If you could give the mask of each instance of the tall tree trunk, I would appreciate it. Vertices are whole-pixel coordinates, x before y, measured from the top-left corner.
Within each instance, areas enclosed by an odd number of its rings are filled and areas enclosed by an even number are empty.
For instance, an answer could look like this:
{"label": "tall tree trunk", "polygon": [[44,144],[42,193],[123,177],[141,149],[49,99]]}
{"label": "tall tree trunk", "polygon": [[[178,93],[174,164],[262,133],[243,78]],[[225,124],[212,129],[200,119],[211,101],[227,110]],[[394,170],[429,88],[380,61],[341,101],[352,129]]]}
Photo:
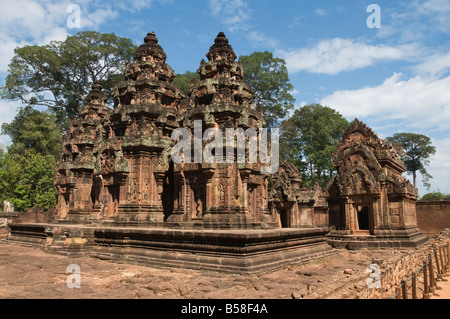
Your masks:
{"label": "tall tree trunk", "polygon": [[416,188],[416,171],[411,172],[413,173],[413,187]]}

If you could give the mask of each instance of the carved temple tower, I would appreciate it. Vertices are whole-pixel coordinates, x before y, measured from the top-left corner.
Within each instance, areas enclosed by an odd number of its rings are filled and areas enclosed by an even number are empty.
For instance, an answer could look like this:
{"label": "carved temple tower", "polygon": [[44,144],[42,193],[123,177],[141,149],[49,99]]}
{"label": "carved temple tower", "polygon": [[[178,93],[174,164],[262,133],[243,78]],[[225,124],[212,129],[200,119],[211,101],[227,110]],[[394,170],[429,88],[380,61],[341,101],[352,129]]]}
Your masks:
{"label": "carved temple tower", "polygon": [[89,217],[94,205],[92,196],[93,180],[95,168],[95,150],[102,139],[103,133],[103,129],[102,122],[108,111],[106,104],[107,97],[102,90],[101,84],[96,82],[85,99],[85,105],[80,109],[79,116],[72,119],[70,128],[63,137],[62,146],[62,152],[58,160],[56,171],[55,185],[58,190],[58,207],[59,219],[66,219],[72,221],[84,221]]}
{"label": "carved temple tower", "polygon": [[[59,219],[71,221],[96,221],[127,225],[146,225],[188,228],[278,228],[275,213],[269,210],[268,177],[262,170],[271,163],[262,164],[260,158],[261,132],[265,124],[261,108],[254,106],[254,93],[248,84],[244,82],[244,71],[225,35],[220,33],[207,54],[208,62],[202,60],[199,70],[200,80],[192,84],[189,102],[184,101],[185,95],[171,83],[176,73],[165,63],[166,55],[154,33],[149,33],[135,53],[133,62],[127,65],[124,80],[116,84],[113,95],[114,109],[106,107],[106,97],[101,91],[101,86],[97,83],[86,99],[87,104],[80,114],[80,118],[73,121],[65,142],[56,183],[59,188]],[[190,161],[174,162],[172,158],[175,142],[171,135],[177,127],[189,131],[193,152],[182,156],[194,158],[200,154],[200,161]],[[203,151],[211,141],[205,134],[212,129],[215,133],[211,135],[218,144],[213,151],[214,160],[208,162]],[[84,216],[76,218],[68,217],[69,211]],[[84,154],[78,158],[78,153]]]}
{"label": "carved temple tower", "polygon": [[[246,143],[246,161],[237,161],[238,146],[235,138],[228,140],[230,131],[243,133],[254,132],[253,141],[256,141],[265,123],[261,109],[257,109],[253,103],[254,93],[248,84],[244,82],[244,73],[242,63],[235,61],[237,57],[224,34],[220,32],[207,54],[208,62],[202,60],[199,70],[200,80],[191,84],[189,107],[183,120],[183,124],[191,133],[193,148],[201,146],[200,155],[198,148],[188,155],[195,159],[196,155],[205,156],[202,152],[210,141],[201,140],[208,131],[214,133],[208,136],[221,144],[214,149],[214,161],[207,161],[204,157],[201,163],[192,161],[175,165],[175,173],[176,197],[174,215],[168,220],[177,221],[190,221],[208,228],[266,228],[274,227],[273,219],[268,208],[268,176],[261,173],[261,163],[257,161],[249,163],[249,136]],[[232,162],[227,161],[227,156],[231,156]]]}
{"label": "carved temple tower", "polygon": [[302,176],[294,164],[287,162],[282,162],[277,173],[271,176],[272,186],[269,195],[270,208],[280,228],[303,228],[324,227],[328,227],[328,208],[325,193],[317,181],[314,187],[307,188],[302,186]]}
{"label": "carved temple tower", "polygon": [[114,209],[109,205],[109,212],[108,217],[113,219],[117,222],[128,224],[143,223],[159,223],[164,221],[170,201],[171,193],[167,188],[168,178],[166,173],[170,170],[168,157],[172,145],[171,134],[178,125],[176,121],[184,96],[182,92],[171,83],[176,74],[165,62],[167,57],[153,31],[145,37],[144,42],[134,54],[134,61],[127,66],[125,73],[125,80],[116,85],[114,95],[115,105],[105,124],[107,133],[106,139],[98,154],[98,173],[96,183],[100,192],[108,191],[113,198]]}
{"label": "carved temple tower", "polygon": [[417,227],[416,210],[417,191],[412,186],[402,175],[405,170],[404,164],[392,146],[387,142],[381,139],[361,121],[355,119],[344,134],[334,155],[334,162],[338,172],[335,178],[331,181],[328,189],[329,195],[328,201],[330,226],[335,229],[329,233],[330,243],[336,247],[361,248],[396,247],[416,247],[427,240]]}

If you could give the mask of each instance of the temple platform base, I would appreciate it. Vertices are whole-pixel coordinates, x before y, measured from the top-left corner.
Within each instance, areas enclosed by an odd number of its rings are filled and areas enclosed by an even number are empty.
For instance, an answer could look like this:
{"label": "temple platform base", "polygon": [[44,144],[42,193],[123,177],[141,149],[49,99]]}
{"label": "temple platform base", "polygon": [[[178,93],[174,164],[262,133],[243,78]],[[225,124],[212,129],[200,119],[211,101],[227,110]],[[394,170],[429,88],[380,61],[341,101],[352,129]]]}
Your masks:
{"label": "temple platform base", "polygon": [[48,252],[76,257],[88,256],[118,262],[146,265],[154,267],[191,269],[239,274],[254,273],[273,270],[292,264],[299,264],[338,253],[327,242],[325,235],[329,232],[328,228],[249,230],[197,230],[125,227],[95,227],[83,225],[55,224],[10,224],[11,233],[7,241],[24,245],[38,247]]}
{"label": "temple platform base", "polygon": [[332,247],[340,249],[348,249],[352,250],[361,249],[406,248],[405,249],[409,248],[413,249],[418,247],[428,241],[428,237],[424,236],[418,228],[413,228],[409,229],[389,230],[378,230],[373,235],[368,233],[360,232],[349,233],[348,231],[344,231],[332,230],[327,236],[328,242]]}

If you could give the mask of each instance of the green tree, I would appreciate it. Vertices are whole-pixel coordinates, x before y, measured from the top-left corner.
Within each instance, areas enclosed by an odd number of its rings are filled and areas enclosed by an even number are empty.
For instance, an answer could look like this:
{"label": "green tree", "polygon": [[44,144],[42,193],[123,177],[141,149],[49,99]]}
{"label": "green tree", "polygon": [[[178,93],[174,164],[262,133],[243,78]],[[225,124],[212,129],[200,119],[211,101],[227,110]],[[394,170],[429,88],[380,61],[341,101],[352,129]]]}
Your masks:
{"label": "green tree", "polygon": [[332,155],[338,145],[339,141],[349,124],[347,120],[339,113],[333,109],[319,104],[311,104],[296,110],[290,119],[295,125],[299,132],[298,149],[302,151],[303,163],[298,169],[303,173],[304,183],[308,186],[313,186],[317,179],[323,187],[328,183],[332,176],[334,171],[334,167],[332,159]]}
{"label": "green tree", "polygon": [[12,143],[8,148],[8,152],[2,148],[0,154],[0,199],[9,201],[18,211],[24,211],[31,207],[41,206],[45,209],[54,208],[56,204],[56,190],[53,184],[57,157],[61,149],[61,131],[54,120],[55,116],[46,111],[35,110],[30,106],[21,109],[11,123],[2,125],[2,133],[11,136]]}
{"label": "green tree", "polygon": [[3,123],[1,133],[10,136],[12,143],[9,148],[9,154],[19,157],[26,156],[33,154],[50,155],[55,157],[60,153],[62,136],[61,131],[57,124],[55,115],[45,111],[40,111],[33,109],[30,105],[20,109],[11,123]]}
{"label": "green tree", "polygon": [[20,180],[20,184],[24,189],[22,194],[23,198],[16,197],[16,200],[22,200],[26,201],[28,207],[35,207],[39,206],[48,209],[56,207],[57,197],[56,189],[54,186],[54,178],[56,162],[55,157],[51,155],[33,154],[22,159],[23,173]]}
{"label": "green tree", "polygon": [[427,171],[425,167],[429,164],[428,158],[436,153],[436,149],[432,144],[431,140],[428,136],[412,133],[398,133],[393,136],[386,139],[388,141],[398,150],[405,165],[405,168],[407,172],[413,175],[413,186],[416,187],[416,182],[417,172],[420,172],[423,178],[422,183],[428,190],[431,186],[429,181],[432,177]]}
{"label": "green tree", "polygon": [[290,93],[294,88],[289,79],[288,72],[284,59],[274,57],[272,53],[266,51],[264,52],[255,52],[247,56],[240,56],[239,58],[243,66],[245,74],[245,80],[253,89],[256,95],[255,104],[261,105],[263,109],[266,122],[269,127],[273,127],[279,123],[279,120],[284,118],[288,115],[288,111],[294,108],[295,99]]}
{"label": "green tree", "polygon": [[302,171],[304,166],[301,147],[300,136],[299,131],[292,119],[282,121],[280,128],[280,158],[284,161],[293,163],[293,164]]}
{"label": "green tree", "polygon": [[173,84],[177,86],[180,90],[188,96],[190,88],[191,82],[194,80],[199,79],[199,74],[196,72],[186,71],[185,73],[181,74],[177,74],[173,81]]}
{"label": "green tree", "polygon": [[51,155],[32,154],[18,159],[13,159],[12,157],[4,156],[2,165],[0,168],[0,173],[2,190],[0,194],[2,202],[5,200],[9,201],[14,207],[16,211],[25,211],[29,208],[39,206],[48,209],[56,207],[57,195],[55,187],[53,186],[55,163],[55,158]]}
{"label": "green tree", "polygon": [[13,195],[15,189],[15,185],[17,185],[19,177],[22,171],[18,161],[14,160],[6,150],[6,148],[2,146],[0,149],[0,205],[3,205],[3,201],[7,200],[12,203]]}
{"label": "green tree", "polygon": [[428,193],[424,195],[423,196],[421,199],[422,200],[430,201],[446,199],[450,199],[450,195],[446,195],[440,192],[431,192],[433,193]]}
{"label": "green tree", "polygon": [[106,34],[90,31],[84,31],[68,37],[65,41],[52,41],[49,45],[37,46],[26,46],[15,49],[15,54],[10,63],[5,85],[1,89],[1,98],[11,100],[18,100],[27,105],[36,106],[46,106],[56,113],[60,124],[67,128],[69,118],[77,113],[92,85],[96,81],[101,81],[106,93],[110,92],[122,73],[126,64],[131,58],[136,48],[129,39],[119,37],[114,34]]}

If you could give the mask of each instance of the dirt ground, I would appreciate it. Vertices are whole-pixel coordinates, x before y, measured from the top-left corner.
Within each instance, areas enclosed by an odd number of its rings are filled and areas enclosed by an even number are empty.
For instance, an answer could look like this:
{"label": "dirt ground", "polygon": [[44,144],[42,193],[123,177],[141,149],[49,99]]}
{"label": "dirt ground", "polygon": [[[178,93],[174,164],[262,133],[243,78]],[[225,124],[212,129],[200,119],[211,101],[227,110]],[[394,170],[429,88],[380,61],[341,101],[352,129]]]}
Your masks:
{"label": "dirt ground", "polygon": [[[136,265],[115,263],[87,257],[79,258],[71,258],[59,255],[49,254],[37,248],[32,248],[0,242],[0,298],[15,299],[41,299],[168,299],[279,299],[304,298],[308,299],[327,298],[335,299],[352,298],[363,289],[368,275],[365,270],[372,263],[394,257],[392,251],[353,251],[341,250],[339,254],[301,265],[292,266],[272,272],[252,275],[236,275],[178,269],[154,268]],[[79,279],[80,288],[70,288],[70,283],[77,283],[72,274],[67,272],[67,267],[73,264],[78,265],[80,270]]]}

